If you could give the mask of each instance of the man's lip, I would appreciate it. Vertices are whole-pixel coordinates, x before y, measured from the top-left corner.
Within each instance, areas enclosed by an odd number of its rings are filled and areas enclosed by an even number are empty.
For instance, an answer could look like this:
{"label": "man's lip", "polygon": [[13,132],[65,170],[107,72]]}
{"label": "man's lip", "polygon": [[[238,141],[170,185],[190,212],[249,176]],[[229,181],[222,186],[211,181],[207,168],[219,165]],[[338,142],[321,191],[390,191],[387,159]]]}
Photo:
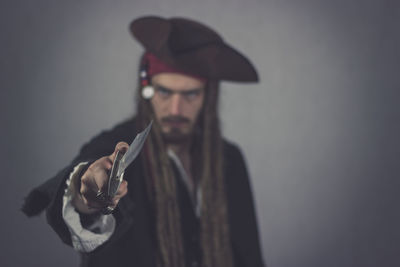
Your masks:
{"label": "man's lip", "polygon": [[173,127],[181,127],[187,125],[187,122],[181,121],[166,121],[162,123],[165,125],[167,125]]}

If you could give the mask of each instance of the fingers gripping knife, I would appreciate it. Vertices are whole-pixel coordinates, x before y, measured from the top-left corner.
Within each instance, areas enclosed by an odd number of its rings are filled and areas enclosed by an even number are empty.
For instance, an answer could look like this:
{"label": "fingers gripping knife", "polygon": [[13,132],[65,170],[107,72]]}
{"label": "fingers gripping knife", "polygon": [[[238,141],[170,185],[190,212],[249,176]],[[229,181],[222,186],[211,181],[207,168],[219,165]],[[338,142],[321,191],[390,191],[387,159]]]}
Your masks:
{"label": "fingers gripping knife", "polygon": [[[110,177],[108,183],[108,188],[107,192],[99,191],[97,197],[102,200],[109,200],[113,199],[116,194],[123,179],[123,175],[125,170],[134,160],[138,155],[141,150],[150,130],[152,126],[153,121],[151,121],[147,127],[135,137],[128,150],[124,153],[118,150],[110,173]],[[111,206],[107,206],[100,211],[104,214],[109,214],[113,212],[114,208]]]}

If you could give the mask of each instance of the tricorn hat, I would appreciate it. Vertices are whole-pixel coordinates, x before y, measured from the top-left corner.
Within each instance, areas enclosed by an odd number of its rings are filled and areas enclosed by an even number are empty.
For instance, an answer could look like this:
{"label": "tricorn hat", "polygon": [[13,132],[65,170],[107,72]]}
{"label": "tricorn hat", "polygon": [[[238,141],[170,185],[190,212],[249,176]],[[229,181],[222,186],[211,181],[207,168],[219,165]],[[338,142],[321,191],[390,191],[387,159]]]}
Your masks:
{"label": "tricorn hat", "polygon": [[238,51],[230,46],[212,29],[200,23],[184,18],[173,18],[167,19],[154,16],[147,16],[134,20],[130,25],[130,30],[133,35],[144,47],[146,51],[151,53],[167,64],[173,67],[208,79],[233,81],[242,82],[257,82],[258,78],[257,71],[249,60]]}

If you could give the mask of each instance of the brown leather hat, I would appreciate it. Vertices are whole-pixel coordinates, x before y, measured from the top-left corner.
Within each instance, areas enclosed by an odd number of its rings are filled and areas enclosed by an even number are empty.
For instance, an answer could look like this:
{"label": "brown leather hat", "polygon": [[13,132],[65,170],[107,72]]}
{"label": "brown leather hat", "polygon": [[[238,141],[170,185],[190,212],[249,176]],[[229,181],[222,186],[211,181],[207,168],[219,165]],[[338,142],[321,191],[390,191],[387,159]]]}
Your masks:
{"label": "brown leather hat", "polygon": [[258,78],[257,71],[249,60],[239,52],[224,42],[222,38],[215,31],[204,25],[188,19],[182,18],[174,18],[166,19],[154,16],[147,16],[134,20],[130,25],[130,30],[134,37],[144,46],[145,50],[151,53],[164,62],[178,69],[209,79],[243,82],[257,82]]}

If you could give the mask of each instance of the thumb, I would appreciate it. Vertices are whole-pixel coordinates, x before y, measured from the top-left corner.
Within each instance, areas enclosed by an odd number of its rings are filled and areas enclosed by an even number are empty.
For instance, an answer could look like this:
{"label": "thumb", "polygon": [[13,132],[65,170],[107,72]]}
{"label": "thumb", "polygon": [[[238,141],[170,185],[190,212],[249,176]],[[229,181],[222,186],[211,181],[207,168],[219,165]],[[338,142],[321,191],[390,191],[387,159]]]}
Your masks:
{"label": "thumb", "polygon": [[127,149],[128,151],[129,145],[125,142],[118,142],[113,153],[109,156],[109,160],[110,158],[111,162],[114,162],[117,152],[119,151],[123,153],[126,153]]}

